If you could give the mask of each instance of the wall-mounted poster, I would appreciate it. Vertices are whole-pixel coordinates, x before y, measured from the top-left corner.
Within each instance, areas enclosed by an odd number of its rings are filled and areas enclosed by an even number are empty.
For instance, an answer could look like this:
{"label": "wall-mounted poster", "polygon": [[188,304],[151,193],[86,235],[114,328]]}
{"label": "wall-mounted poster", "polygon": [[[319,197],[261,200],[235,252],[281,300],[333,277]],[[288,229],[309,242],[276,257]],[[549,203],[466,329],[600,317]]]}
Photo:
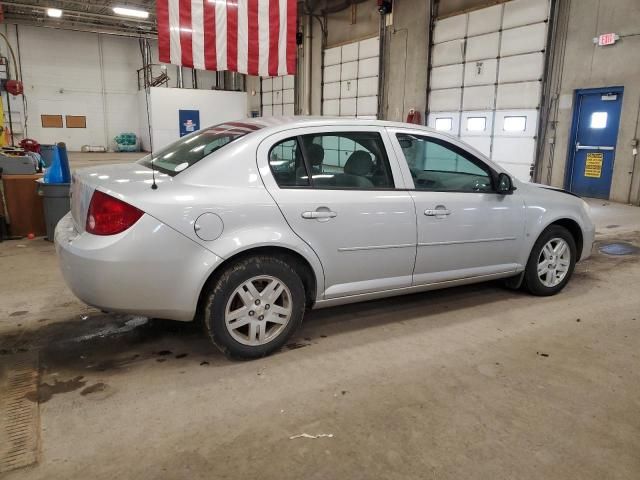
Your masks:
{"label": "wall-mounted poster", "polygon": [[200,117],[199,110],[184,110],[180,109],[179,112],[179,125],[180,137],[187,135],[196,131],[200,129]]}

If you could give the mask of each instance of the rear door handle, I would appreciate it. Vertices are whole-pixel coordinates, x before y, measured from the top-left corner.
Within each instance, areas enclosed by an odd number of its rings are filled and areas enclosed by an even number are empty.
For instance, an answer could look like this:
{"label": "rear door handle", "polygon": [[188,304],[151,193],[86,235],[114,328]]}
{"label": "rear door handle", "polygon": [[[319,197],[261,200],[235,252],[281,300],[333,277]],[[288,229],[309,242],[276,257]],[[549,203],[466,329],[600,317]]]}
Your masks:
{"label": "rear door handle", "polygon": [[424,215],[427,216],[433,216],[438,217],[443,216],[447,216],[451,214],[451,211],[447,209],[443,208],[437,208],[435,209],[428,209],[424,211]]}
{"label": "rear door handle", "polygon": [[331,211],[326,211],[323,210],[319,211],[306,211],[301,214],[302,218],[309,219],[328,219],[336,217],[338,213]]}

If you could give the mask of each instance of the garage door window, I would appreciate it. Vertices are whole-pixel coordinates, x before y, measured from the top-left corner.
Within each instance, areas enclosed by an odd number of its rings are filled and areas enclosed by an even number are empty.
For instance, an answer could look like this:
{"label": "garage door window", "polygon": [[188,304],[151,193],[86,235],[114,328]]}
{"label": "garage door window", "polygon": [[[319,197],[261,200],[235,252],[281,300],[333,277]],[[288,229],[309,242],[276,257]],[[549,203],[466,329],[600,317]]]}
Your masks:
{"label": "garage door window", "polygon": [[416,190],[471,192],[488,192],[492,191],[491,175],[487,167],[479,161],[471,158],[466,152],[452,145],[438,139],[398,133],[397,137],[411,172]]}

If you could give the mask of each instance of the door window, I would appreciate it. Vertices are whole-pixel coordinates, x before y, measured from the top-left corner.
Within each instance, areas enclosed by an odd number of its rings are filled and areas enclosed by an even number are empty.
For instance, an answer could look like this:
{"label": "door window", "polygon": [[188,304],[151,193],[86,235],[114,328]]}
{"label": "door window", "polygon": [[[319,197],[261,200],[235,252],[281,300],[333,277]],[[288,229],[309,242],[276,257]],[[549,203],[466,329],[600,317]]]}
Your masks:
{"label": "door window", "polygon": [[282,141],[273,146],[269,154],[269,165],[273,175],[277,183],[280,187],[305,187],[310,185],[309,179],[303,159],[298,144],[297,140],[294,138]]}
{"label": "door window", "polygon": [[493,191],[490,171],[487,166],[476,160],[462,150],[442,140],[406,134],[396,134],[412,175],[416,190],[472,192],[489,192]]}
{"label": "door window", "polygon": [[310,185],[317,189],[361,189],[368,190],[395,188],[389,163],[381,136],[375,132],[340,132],[338,133],[321,133],[304,135],[281,142],[273,147],[270,154],[270,166],[279,187],[306,186]]}

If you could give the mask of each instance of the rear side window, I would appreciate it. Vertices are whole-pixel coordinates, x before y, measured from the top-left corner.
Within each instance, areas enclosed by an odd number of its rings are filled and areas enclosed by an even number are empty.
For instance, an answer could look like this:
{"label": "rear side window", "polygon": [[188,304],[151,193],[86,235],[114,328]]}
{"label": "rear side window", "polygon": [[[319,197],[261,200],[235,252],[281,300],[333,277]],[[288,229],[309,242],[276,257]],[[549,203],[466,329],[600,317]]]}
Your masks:
{"label": "rear side window", "polygon": [[269,163],[275,179],[280,187],[312,187],[318,189],[356,189],[369,190],[394,188],[393,178],[382,139],[377,132],[340,132],[338,133],[323,133],[304,135],[283,141],[273,147],[270,153]]}
{"label": "rear side window", "polygon": [[259,125],[240,122],[231,122],[199,130],[184,137],[157,152],[153,152],[153,160],[150,154],[137,162],[149,168],[153,165],[156,170],[174,176],[190,167],[210,154],[222,148],[233,141],[261,128]]}

